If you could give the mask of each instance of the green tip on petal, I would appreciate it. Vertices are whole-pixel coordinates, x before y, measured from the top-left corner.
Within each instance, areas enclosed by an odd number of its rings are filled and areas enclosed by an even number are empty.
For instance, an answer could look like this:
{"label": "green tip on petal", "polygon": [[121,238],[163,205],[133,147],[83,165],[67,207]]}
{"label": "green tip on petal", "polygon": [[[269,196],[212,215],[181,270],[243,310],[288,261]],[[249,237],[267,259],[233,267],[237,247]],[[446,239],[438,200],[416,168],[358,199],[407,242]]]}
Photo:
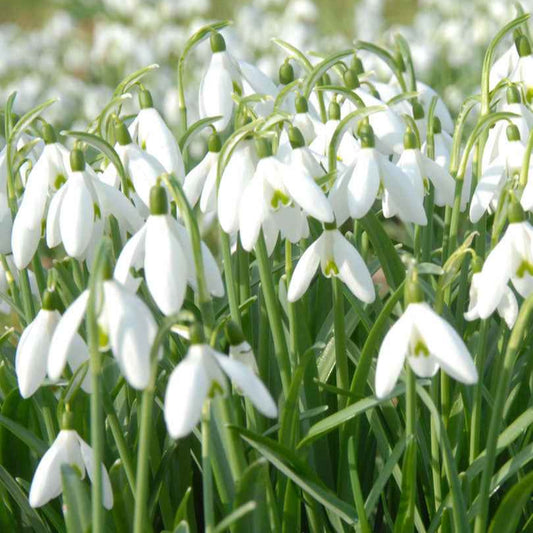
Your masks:
{"label": "green tip on petal", "polygon": [[85,168],[85,160],[83,152],[79,149],[73,149],[70,154],[70,164],[72,171],[76,172],[77,171],[83,171]]}
{"label": "green tip on petal", "polygon": [[531,45],[528,38],[524,35],[520,35],[520,36],[516,38],[515,43],[516,48],[520,57],[525,57],[531,55],[532,51],[531,50]]}
{"label": "green tip on petal", "polygon": [[368,124],[364,124],[359,131],[359,136],[362,148],[375,148],[375,137],[372,126]]}
{"label": "green tip on petal", "polygon": [[520,91],[517,86],[513,84],[508,87],[506,93],[506,97],[508,105],[509,104],[521,103],[521,98]]}
{"label": "green tip on petal", "polygon": [[286,85],[290,83],[295,80],[294,74],[294,70],[291,64],[286,61],[281,66],[279,70],[279,80],[282,85]]}
{"label": "green tip on petal", "polygon": [[47,289],[43,292],[42,303],[42,309],[45,310],[51,311],[59,309],[59,304],[58,297],[56,291],[51,291]]}
{"label": "green tip on petal", "polygon": [[296,127],[290,125],[288,133],[290,143],[293,149],[300,148],[305,146],[305,140],[300,130]]}
{"label": "green tip on petal", "polygon": [[167,195],[165,189],[160,185],[156,185],[151,188],[150,193],[150,215],[163,215],[168,213],[168,206]]}
{"label": "green tip on petal", "polygon": [[420,120],[424,118],[425,114],[423,107],[418,101],[415,101],[412,105],[413,118],[416,120]]}
{"label": "green tip on petal", "polygon": [[272,147],[270,141],[265,138],[261,137],[255,139],[255,144],[257,156],[261,159],[272,155]]}
{"label": "green tip on petal", "polygon": [[153,108],[153,100],[150,91],[143,89],[139,94],[139,104],[141,108],[142,109]]}
{"label": "green tip on petal", "polygon": [[434,116],[433,121],[433,133],[436,134],[440,134],[442,131],[442,127],[440,119],[438,117]]}
{"label": "green tip on petal", "polygon": [[350,68],[345,71],[343,77],[345,85],[347,88],[352,90],[357,88],[361,86],[360,85],[359,79],[357,74],[354,70]]}
{"label": "green tip on petal", "polygon": [[358,76],[364,73],[364,68],[363,64],[361,60],[358,56],[354,54],[351,64],[351,70],[353,70]]}
{"label": "green tip on petal", "polygon": [[524,211],[522,207],[513,195],[507,211],[507,215],[509,223],[519,223],[524,221],[526,217]]}
{"label": "green tip on petal", "polygon": [[405,132],[403,140],[405,150],[406,149],[415,149],[419,147],[418,144],[417,138],[414,132],[409,128]]}
{"label": "green tip on petal", "polygon": [[231,346],[237,346],[244,342],[245,338],[242,330],[239,325],[235,321],[229,320],[225,326],[225,335],[228,341]]}
{"label": "green tip on petal", "polygon": [[209,136],[208,141],[208,151],[217,153],[220,152],[222,145],[220,137],[218,133],[214,132]]}
{"label": "green tip on petal", "polygon": [[43,127],[42,133],[42,137],[45,143],[47,144],[51,144],[56,142],[57,138],[54,128],[50,124],[46,123],[45,123]]}
{"label": "green tip on petal", "polygon": [[340,106],[337,102],[333,101],[329,104],[328,111],[328,119],[331,120],[340,120],[340,116],[341,114],[340,110]]}
{"label": "green tip on petal", "polygon": [[121,120],[117,119],[115,123],[115,137],[118,144],[122,145],[126,145],[131,144],[132,140],[128,130],[124,123]]}
{"label": "green tip on petal", "polygon": [[304,96],[300,95],[296,97],[295,101],[295,105],[296,113],[307,113],[308,111],[308,104],[307,100]]}
{"label": "green tip on petal", "polygon": [[520,134],[518,127],[514,124],[509,124],[506,129],[506,133],[508,141],[521,141]]}
{"label": "green tip on petal", "polygon": [[226,50],[226,45],[225,41],[223,37],[220,33],[216,32],[213,32],[210,37],[210,41],[211,49],[213,53],[222,52]]}

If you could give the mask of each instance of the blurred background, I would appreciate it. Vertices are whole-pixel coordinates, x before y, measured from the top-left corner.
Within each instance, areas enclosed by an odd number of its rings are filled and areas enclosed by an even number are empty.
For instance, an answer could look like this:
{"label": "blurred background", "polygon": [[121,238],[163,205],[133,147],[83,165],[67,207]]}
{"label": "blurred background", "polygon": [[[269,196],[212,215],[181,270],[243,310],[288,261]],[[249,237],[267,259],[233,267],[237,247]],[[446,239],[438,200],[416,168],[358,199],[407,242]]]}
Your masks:
{"label": "blurred background", "polygon": [[[0,100],[4,102],[12,91],[17,90],[16,110],[21,112],[49,98],[60,96],[62,102],[53,106],[46,115],[60,126],[85,126],[108,100],[116,84],[129,73],[151,63],[160,63],[161,69],[147,79],[149,87],[157,97],[156,103],[171,124],[177,120],[176,83],[176,62],[186,40],[199,26],[218,19],[230,19],[235,22],[225,33],[229,48],[238,58],[254,62],[274,79],[285,54],[271,42],[271,37],[281,37],[306,52],[318,51],[325,53],[348,47],[356,39],[370,40],[386,46],[391,44],[394,33],[400,31],[411,45],[418,77],[435,88],[453,110],[478,87],[483,53],[491,38],[516,12],[511,2],[500,0],[155,0],[0,0]],[[208,44],[203,42],[189,62],[187,99],[194,108],[199,77],[205,69],[210,54]]]}

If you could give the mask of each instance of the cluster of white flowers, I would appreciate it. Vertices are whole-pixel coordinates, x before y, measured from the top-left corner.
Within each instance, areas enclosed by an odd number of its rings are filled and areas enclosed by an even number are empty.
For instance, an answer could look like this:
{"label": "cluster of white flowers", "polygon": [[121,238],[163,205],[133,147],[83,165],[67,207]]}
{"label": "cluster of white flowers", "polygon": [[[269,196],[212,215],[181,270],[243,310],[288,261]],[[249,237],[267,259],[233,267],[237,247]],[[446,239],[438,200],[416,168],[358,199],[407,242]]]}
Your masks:
{"label": "cluster of white flowers", "polygon": [[[533,181],[521,182],[518,174],[530,165],[526,143],[532,123],[529,102],[533,89],[530,66],[533,59],[528,37],[522,32],[492,69],[492,88],[502,96],[493,107],[507,113],[489,132],[476,186],[471,186],[473,169],[467,171],[460,201],[456,169],[450,173],[454,123],[443,101],[430,87],[414,79],[408,88],[405,64],[395,58],[387,83],[366,67],[357,50],[349,50],[321,71],[288,57],[280,67],[279,83],[228,48],[222,34],[207,28],[211,56],[196,87],[200,119],[211,131],[205,156],[194,166],[154,105],[152,94],[143,86],[138,87],[140,108],[133,117],[113,115],[101,144],[105,157],[94,157],[85,147],[97,136],[80,137],[70,151],[58,138],[53,126],[43,120],[9,136],[0,157],[0,243],[8,294],[17,301],[16,278],[27,279],[31,262],[35,278],[41,268],[39,246],[60,250],[50,270],[64,260],[77,267],[78,295],[66,293],[53,275],[43,296],[41,309],[27,324],[18,341],[15,363],[20,392],[28,398],[44,383],[55,383],[88,367],[90,340],[79,332],[84,317],[93,315],[99,334],[97,352],[111,352],[125,381],[137,391],[151,387],[154,361],[162,354],[156,343],[159,325],[169,316],[177,322],[186,305],[198,307],[235,289],[224,283],[216,255],[199,237],[196,218],[215,221],[235,251],[272,255],[279,244],[300,243],[304,248],[289,279],[285,303],[295,303],[308,291],[319,268],[326,278],[338,278],[362,304],[372,304],[379,296],[365,256],[346,232],[346,225],[375,215],[397,220],[412,232],[423,231],[432,219],[428,206],[460,216],[468,207],[472,224],[493,212],[500,216],[509,207],[509,226],[487,258],[477,258],[466,319],[487,318],[497,309],[511,328],[518,314],[518,301],[508,281],[524,299],[533,292],[533,230],[523,211],[533,210]],[[170,436],[180,438],[191,432],[200,419],[204,401],[218,392],[229,393],[227,376],[266,417],[277,417],[277,405],[260,379],[250,346],[242,337],[231,342],[230,357],[216,349],[216,336],[208,341],[195,320],[187,335],[188,352],[169,375],[164,400],[165,419]],[[385,337],[376,363],[375,394],[382,399],[391,393],[406,362],[417,375],[429,379],[440,369],[464,384],[474,384],[479,376],[467,347],[453,327],[424,300],[415,270],[409,273],[406,307]],[[59,470],[62,463],[73,464],[93,478],[95,465],[90,448],[67,423],[38,467],[30,494],[30,504],[39,507],[60,493]],[[108,255],[99,255],[103,238],[112,239],[116,263],[113,271]],[[113,505],[106,473],[103,503]],[[78,383],[87,393],[95,394],[86,375]],[[119,2],[116,8],[127,10],[130,4]],[[225,274],[232,267],[225,259]]]}

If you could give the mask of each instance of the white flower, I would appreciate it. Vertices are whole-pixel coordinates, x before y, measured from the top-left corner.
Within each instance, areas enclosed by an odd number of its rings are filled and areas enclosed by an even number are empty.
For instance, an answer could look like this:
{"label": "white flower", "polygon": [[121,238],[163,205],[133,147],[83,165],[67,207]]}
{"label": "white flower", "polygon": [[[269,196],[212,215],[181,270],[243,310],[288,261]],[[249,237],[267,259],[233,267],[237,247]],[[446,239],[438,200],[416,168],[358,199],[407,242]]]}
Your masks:
{"label": "white flower", "polygon": [[[500,301],[497,305],[496,309],[501,318],[503,318],[510,330],[512,328],[516,320],[518,313],[518,304],[515,296],[512,290],[506,286]],[[472,321],[480,318],[478,308],[478,300],[480,291],[485,290],[490,290],[487,286],[483,286],[483,279],[479,272],[473,274],[470,290],[470,298],[468,311],[464,314],[465,320]]]}
{"label": "white flower", "polygon": [[498,83],[502,80],[510,77],[515,70],[519,59],[518,51],[514,43],[494,62],[490,70],[489,79],[489,85],[491,90],[495,88]]}
{"label": "white flower", "polygon": [[258,159],[255,152],[253,140],[244,139],[235,149],[223,171],[218,191],[217,202],[217,212],[220,224],[223,230],[228,234],[236,232],[239,228],[239,208],[244,190],[254,174],[256,164]]}
{"label": "white flower", "polygon": [[477,371],[466,346],[455,330],[425,303],[410,303],[400,318],[390,329],[383,340],[378,357],[375,379],[375,389],[377,398],[384,398],[391,392],[398,379],[406,359],[413,371],[420,377],[433,377],[440,367],[454,379],[466,384],[476,383],[478,379]]}
{"label": "white flower", "polygon": [[[196,290],[196,273],[191,242],[186,230],[168,212],[166,192],[162,186],[156,186],[152,192],[151,203],[151,213],[143,227],[125,245],[117,261],[114,274],[115,278],[134,292],[138,289],[140,282],[133,277],[131,271],[144,268],[144,274],[148,288],[157,305],[165,315],[170,315],[178,312],[183,304],[187,283]],[[202,253],[207,287],[211,294],[220,297],[224,296],[224,286],[216,261],[206,245],[202,242]]]}
{"label": "white flower", "polygon": [[200,118],[218,116],[222,117],[213,124],[216,129],[220,131],[224,130],[228,125],[232,115],[234,103],[232,97],[234,83],[240,86],[240,75],[239,66],[226,49],[224,38],[218,33],[213,33],[211,37],[211,47],[213,52],[209,66],[201,82],[199,90],[199,108]]}
{"label": "white flower", "polygon": [[[61,494],[63,486],[62,484],[61,465],[70,465],[76,467],[81,473],[83,479],[86,471],[92,482],[94,478],[96,465],[94,459],[94,453],[92,449],[79,435],[74,429],[61,429],[54,442],[42,458],[33,477],[29,495],[29,502],[32,507],[36,508],[44,505]],[[103,464],[101,464],[102,474],[102,503],[106,509],[111,509],[113,505],[113,495],[112,488],[108,474]]]}
{"label": "white flower", "polygon": [[477,281],[477,295],[476,312],[479,318],[486,319],[495,311],[502,302],[508,289],[508,284],[510,280],[520,295],[525,298],[533,292],[533,227],[525,220],[510,223],[505,233],[498,244],[493,248],[484,263]]}
{"label": "white flower", "polygon": [[452,206],[454,201],[455,181],[448,172],[431,159],[421,153],[420,149],[416,147],[417,143],[413,132],[408,131],[404,138],[405,148],[396,165],[409,177],[416,195],[419,196],[424,195],[427,185],[426,178],[433,184],[435,192],[435,204],[439,206]]}
{"label": "white flower", "polygon": [[173,173],[181,182],[185,175],[185,170],[182,156],[177,142],[174,136],[159,113],[153,106],[152,99],[150,94],[147,90],[140,92],[141,109],[137,116],[128,128],[133,141],[148,153],[156,158],[168,173]]}
{"label": "white flower", "polygon": [[507,136],[509,139],[505,151],[498,156],[484,171],[477,185],[472,198],[469,211],[470,219],[473,223],[477,223],[490,206],[495,209],[498,203],[501,193],[507,182],[520,172],[524,155],[525,147],[520,139],[520,135],[517,128],[514,124],[507,127]]}
{"label": "white flower", "polygon": [[[23,398],[29,398],[43,384],[47,371],[48,361],[52,337],[60,320],[61,316],[55,307],[52,294],[46,291],[43,300],[43,307],[37,314],[35,318],[24,330],[18,344],[15,359],[15,367],[20,393]],[[66,358],[73,372],[84,362],[89,358],[87,346],[77,333],[66,352]],[[86,376],[82,383],[82,388],[87,392],[91,391],[89,375]],[[54,375],[52,381],[56,380],[60,377]]]}
{"label": "white flower", "polygon": [[[434,161],[445,170],[449,169],[450,160],[453,144],[453,139],[448,133],[441,128],[441,123],[438,117],[434,117],[433,127],[434,125]],[[422,147],[422,152],[427,153],[427,143],[425,142]]]}
{"label": "white flower", "polygon": [[41,227],[42,221],[46,214],[46,209],[50,191],[56,191],[66,179],[70,169],[69,162],[69,151],[55,140],[55,136],[49,137],[54,134],[50,127],[46,132],[47,141],[41,154],[28,176],[23,196],[14,221],[11,242],[14,260],[18,270],[26,267],[33,257],[38,246],[41,234]]}
{"label": "white flower", "polygon": [[288,301],[293,302],[301,298],[309,286],[319,266],[326,277],[336,276],[344,282],[355,296],[367,304],[375,300],[375,291],[371,276],[365,263],[356,249],[337,229],[325,229],[321,236],[313,243],[307,249],[301,257],[296,266],[288,288]]}
{"label": "white flower", "polygon": [[522,84],[524,88],[524,91],[528,100],[530,99],[533,88],[533,56],[528,37],[522,34],[516,41],[516,46],[519,57],[514,70],[510,77],[511,81],[518,82]]}
{"label": "white flower", "polygon": [[103,226],[109,214],[113,214],[121,227],[131,233],[135,232],[142,224],[142,220],[134,207],[119,190],[100,181],[90,167],[86,166],[82,153],[78,150],[74,150],[71,157],[72,165],[72,171],[69,175],[68,179],[57,192],[50,203],[46,226],[46,236],[47,244],[51,249],[62,242],[68,255],[78,259],[85,259],[92,251],[95,233],[100,236],[103,231]]}
{"label": "white flower", "polygon": [[171,437],[180,438],[189,434],[200,420],[203,403],[216,387],[225,393],[229,390],[225,374],[235,383],[261,413],[268,417],[273,418],[277,416],[277,407],[270,394],[260,379],[246,365],[223,354],[218,352],[206,344],[192,344],[189,349],[186,356],[174,369],[169,379],[165,395],[164,408],[164,415],[168,431]]}
{"label": "white flower", "polygon": [[397,214],[404,222],[412,222],[423,225],[428,224],[423,204],[423,194],[416,190],[409,178],[402,170],[393,164],[374,147],[373,131],[370,125],[361,136],[362,149],[358,152],[355,162],[343,170],[330,191],[330,199],[334,207],[337,224],[342,224],[349,215],[353,218],[362,218],[367,214],[377,197],[381,194],[383,201],[383,213],[387,218]]}
{"label": "white flower", "polygon": [[[150,377],[150,352],[157,331],[157,327],[148,307],[141,299],[114,280],[107,279],[102,284],[102,300],[98,305],[99,312],[97,320],[102,333],[108,337],[111,350],[117,361],[123,375],[132,387],[142,390],[148,385]],[[48,363],[48,373],[51,379],[57,379],[62,372],[87,308],[89,293],[86,289],[70,306],[65,312],[58,323],[51,341]]]}

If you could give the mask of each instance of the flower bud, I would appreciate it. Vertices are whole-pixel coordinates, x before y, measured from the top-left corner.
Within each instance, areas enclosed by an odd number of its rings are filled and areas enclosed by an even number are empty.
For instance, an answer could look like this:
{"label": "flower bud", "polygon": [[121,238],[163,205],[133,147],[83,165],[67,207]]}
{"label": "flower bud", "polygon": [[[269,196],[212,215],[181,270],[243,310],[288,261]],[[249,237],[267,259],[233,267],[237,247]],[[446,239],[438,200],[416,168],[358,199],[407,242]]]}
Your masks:
{"label": "flower bud", "polygon": [[59,306],[58,298],[56,292],[46,289],[43,294],[42,301],[42,309],[50,311],[58,310]]}
{"label": "flower bud", "polygon": [[255,139],[255,145],[257,156],[261,159],[272,155],[272,147],[270,142],[265,138],[260,137]]}
{"label": "flower bud", "polygon": [[156,185],[151,188],[150,193],[150,215],[163,215],[168,213],[168,205],[166,192],[164,188],[160,185]]}
{"label": "flower bud", "polygon": [[354,54],[351,64],[351,70],[353,70],[359,77],[359,75],[364,73],[364,68],[363,64],[361,60],[358,56]]}
{"label": "flower bud", "polygon": [[153,100],[150,91],[146,90],[142,90],[139,94],[139,102],[141,109],[153,108]]}
{"label": "flower bud", "polygon": [[407,128],[406,132],[405,132],[403,140],[404,144],[404,149],[414,149],[419,148],[417,138],[414,132],[409,128]]}
{"label": "flower bud", "polygon": [[216,32],[213,32],[210,37],[210,41],[211,49],[213,53],[222,52],[226,50],[226,45],[225,41],[223,37],[220,33]]}
{"label": "flower bud", "polygon": [[361,86],[360,85],[357,73],[352,69],[350,68],[345,71],[343,77],[345,85],[347,88],[352,90],[356,89]]}
{"label": "flower bud", "polygon": [[328,111],[328,119],[331,120],[340,120],[340,106],[337,102],[333,101],[329,104]]}
{"label": "flower bud", "polygon": [[520,141],[520,133],[518,127],[514,124],[509,124],[506,129],[506,135],[508,140],[511,141]]}
{"label": "flower bud", "polygon": [[433,133],[436,134],[440,134],[442,131],[442,126],[439,117],[435,116],[433,118]]}
{"label": "flower bud", "polygon": [[296,113],[307,113],[308,111],[308,104],[307,100],[304,96],[300,95],[296,97],[295,101],[295,105]]}
{"label": "flower bud", "polygon": [[194,322],[189,328],[189,340],[192,345],[197,344],[204,344],[205,338],[202,325],[198,322]]}
{"label": "flower bud", "polygon": [[372,126],[365,124],[360,128],[359,132],[359,136],[362,148],[375,148],[375,138]]}
{"label": "flower bud", "polygon": [[127,128],[121,120],[117,119],[115,122],[115,126],[114,131],[116,140],[121,146],[127,145],[132,143],[131,137]]}
{"label": "flower bud", "polygon": [[413,117],[415,120],[420,120],[424,118],[425,114],[423,107],[418,101],[416,101],[412,103],[412,107]]}
{"label": "flower bud", "polygon": [[294,70],[291,64],[287,61],[280,66],[279,72],[279,80],[282,85],[286,85],[294,81]]}
{"label": "flower bud", "polygon": [[299,128],[290,125],[288,132],[289,139],[292,149],[300,148],[305,146],[305,140]]}
{"label": "flower bud", "polygon": [[481,272],[483,265],[483,260],[477,255],[476,254],[472,260],[472,270],[473,274]]}
{"label": "flower bud", "polygon": [[77,171],[83,171],[85,168],[85,160],[83,152],[79,149],[73,149],[70,154],[70,164],[72,171],[76,172]]}
{"label": "flower bud", "polygon": [[60,426],[61,430],[70,430],[74,428],[74,416],[72,412],[70,410],[66,409],[62,414]]}
{"label": "flower bud", "polygon": [[323,224],[324,229],[327,230],[333,230],[337,229],[337,226],[335,221],[333,222],[328,222]]}
{"label": "flower bud", "polygon": [[225,326],[225,335],[228,341],[231,346],[235,346],[240,344],[245,341],[245,338],[242,330],[239,325],[235,321],[229,320]]}
{"label": "flower bud", "polygon": [[527,37],[523,34],[516,38],[515,43],[516,48],[520,57],[525,57],[531,55],[532,51],[531,50],[531,45]]}
{"label": "flower bud", "polygon": [[220,152],[222,146],[220,137],[218,133],[214,132],[209,136],[208,141],[208,151],[217,153]]}
{"label": "flower bud", "polygon": [[43,127],[42,133],[42,137],[45,143],[47,144],[51,144],[56,142],[57,140],[56,134],[54,128],[50,124],[46,123],[45,123]]}
{"label": "flower bud", "polygon": [[507,89],[506,93],[507,103],[510,104],[521,103],[521,97],[520,92],[517,86],[515,85],[510,85]]}
{"label": "flower bud", "polygon": [[526,217],[523,209],[519,202],[513,196],[507,210],[507,215],[509,223],[519,223],[524,221]]}

